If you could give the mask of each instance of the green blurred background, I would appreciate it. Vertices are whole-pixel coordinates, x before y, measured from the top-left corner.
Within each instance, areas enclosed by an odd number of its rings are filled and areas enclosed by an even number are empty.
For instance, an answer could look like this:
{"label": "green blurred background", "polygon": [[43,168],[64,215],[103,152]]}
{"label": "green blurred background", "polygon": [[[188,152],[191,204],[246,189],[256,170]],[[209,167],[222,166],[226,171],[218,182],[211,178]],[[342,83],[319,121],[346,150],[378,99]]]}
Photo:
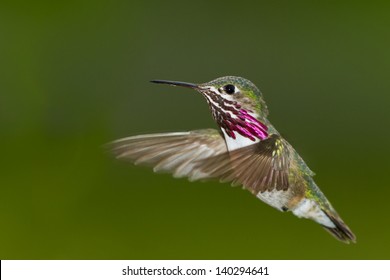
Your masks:
{"label": "green blurred background", "polygon": [[[162,1],[158,2],[138,1],[2,1],[0,8],[0,124],[1,131],[0,184],[0,259],[390,259],[389,187],[390,53],[390,6],[384,1],[367,3],[331,1],[318,2],[276,1]],[[291,214],[283,214],[266,205],[244,190],[215,182],[193,183],[114,160],[101,146],[114,139],[141,133],[179,131],[215,127],[205,100],[193,91],[148,83],[152,79],[170,79],[202,83],[223,75],[238,75],[252,80],[263,91],[270,110],[270,120],[299,152],[316,174],[316,181],[357,236],[358,244],[348,245],[338,242],[314,222],[297,218]]]}

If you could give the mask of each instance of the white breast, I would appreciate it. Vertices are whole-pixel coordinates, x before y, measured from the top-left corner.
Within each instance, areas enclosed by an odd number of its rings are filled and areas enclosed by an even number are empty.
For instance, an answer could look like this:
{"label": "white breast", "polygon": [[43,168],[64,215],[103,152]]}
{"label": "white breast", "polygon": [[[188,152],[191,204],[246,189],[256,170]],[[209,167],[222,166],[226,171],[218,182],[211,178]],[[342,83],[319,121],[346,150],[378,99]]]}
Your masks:
{"label": "white breast", "polygon": [[256,138],[256,140],[254,141],[235,132],[236,138],[237,139],[234,139],[228,136],[224,129],[222,127],[222,132],[223,132],[226,143],[229,151],[231,151],[247,146],[252,145],[259,142],[260,140]]}

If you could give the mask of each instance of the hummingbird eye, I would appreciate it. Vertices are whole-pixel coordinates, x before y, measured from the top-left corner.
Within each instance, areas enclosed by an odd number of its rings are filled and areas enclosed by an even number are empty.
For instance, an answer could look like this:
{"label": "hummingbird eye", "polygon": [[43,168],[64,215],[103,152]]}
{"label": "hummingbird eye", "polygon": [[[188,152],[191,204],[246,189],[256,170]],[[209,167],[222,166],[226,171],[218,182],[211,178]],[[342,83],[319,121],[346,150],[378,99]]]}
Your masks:
{"label": "hummingbird eye", "polygon": [[230,84],[228,84],[223,87],[223,91],[227,93],[227,94],[231,94],[235,93],[236,89],[234,85]]}

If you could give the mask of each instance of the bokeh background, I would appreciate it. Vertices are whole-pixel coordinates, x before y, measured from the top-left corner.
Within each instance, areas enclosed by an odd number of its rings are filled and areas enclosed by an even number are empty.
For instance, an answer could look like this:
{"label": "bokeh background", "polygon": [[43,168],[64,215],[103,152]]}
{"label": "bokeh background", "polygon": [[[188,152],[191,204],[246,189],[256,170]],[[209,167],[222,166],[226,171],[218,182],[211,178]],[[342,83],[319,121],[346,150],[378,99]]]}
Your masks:
{"label": "bokeh background", "polygon": [[[3,1],[0,5],[0,259],[390,259],[389,186],[390,54],[390,6],[385,2],[299,1],[25,1]],[[314,222],[297,218],[291,214],[283,214],[259,201],[248,192],[215,182],[193,183],[113,159],[102,146],[111,140],[135,134],[188,130],[215,127],[206,103],[200,95],[185,89],[174,88],[148,83],[152,79],[169,79],[193,82],[203,82],[225,75],[238,75],[252,80],[263,91],[270,110],[270,119],[282,134],[288,139],[317,174],[316,181],[357,236],[357,245],[339,243]]]}

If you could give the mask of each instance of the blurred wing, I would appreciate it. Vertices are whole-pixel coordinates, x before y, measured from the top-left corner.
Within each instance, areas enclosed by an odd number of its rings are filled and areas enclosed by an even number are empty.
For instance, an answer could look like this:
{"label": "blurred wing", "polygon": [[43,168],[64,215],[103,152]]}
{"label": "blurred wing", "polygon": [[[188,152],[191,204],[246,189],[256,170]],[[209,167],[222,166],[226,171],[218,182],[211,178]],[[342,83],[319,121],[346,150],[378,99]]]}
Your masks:
{"label": "blurred wing", "polygon": [[268,138],[258,143],[235,150],[231,152],[218,155],[199,161],[198,166],[202,172],[207,170],[210,177],[217,177],[223,182],[232,182],[233,185],[241,185],[255,194],[262,192],[275,190],[286,190],[290,187],[288,177],[291,158],[290,157],[290,146],[280,136],[273,134]]}
{"label": "blurred wing", "polygon": [[171,172],[175,178],[187,177],[191,180],[217,178],[224,182],[232,182],[232,185],[241,185],[255,194],[262,192],[275,190],[286,190],[290,187],[288,177],[291,158],[290,146],[279,136],[274,134],[261,142],[229,152],[222,136],[215,129],[209,129],[186,132],[141,135],[120,139],[109,144],[117,158],[128,160],[136,164],[152,166],[155,172]]}
{"label": "blurred wing", "polygon": [[141,135],[120,139],[109,144],[110,147],[117,158],[129,160],[137,164],[150,166],[154,167],[154,172],[172,172],[174,177],[188,177],[191,181],[199,179],[209,178],[210,176],[206,170],[201,170],[197,163],[202,160],[227,152],[225,141],[218,131],[213,129],[200,130],[187,132],[168,133]]}

